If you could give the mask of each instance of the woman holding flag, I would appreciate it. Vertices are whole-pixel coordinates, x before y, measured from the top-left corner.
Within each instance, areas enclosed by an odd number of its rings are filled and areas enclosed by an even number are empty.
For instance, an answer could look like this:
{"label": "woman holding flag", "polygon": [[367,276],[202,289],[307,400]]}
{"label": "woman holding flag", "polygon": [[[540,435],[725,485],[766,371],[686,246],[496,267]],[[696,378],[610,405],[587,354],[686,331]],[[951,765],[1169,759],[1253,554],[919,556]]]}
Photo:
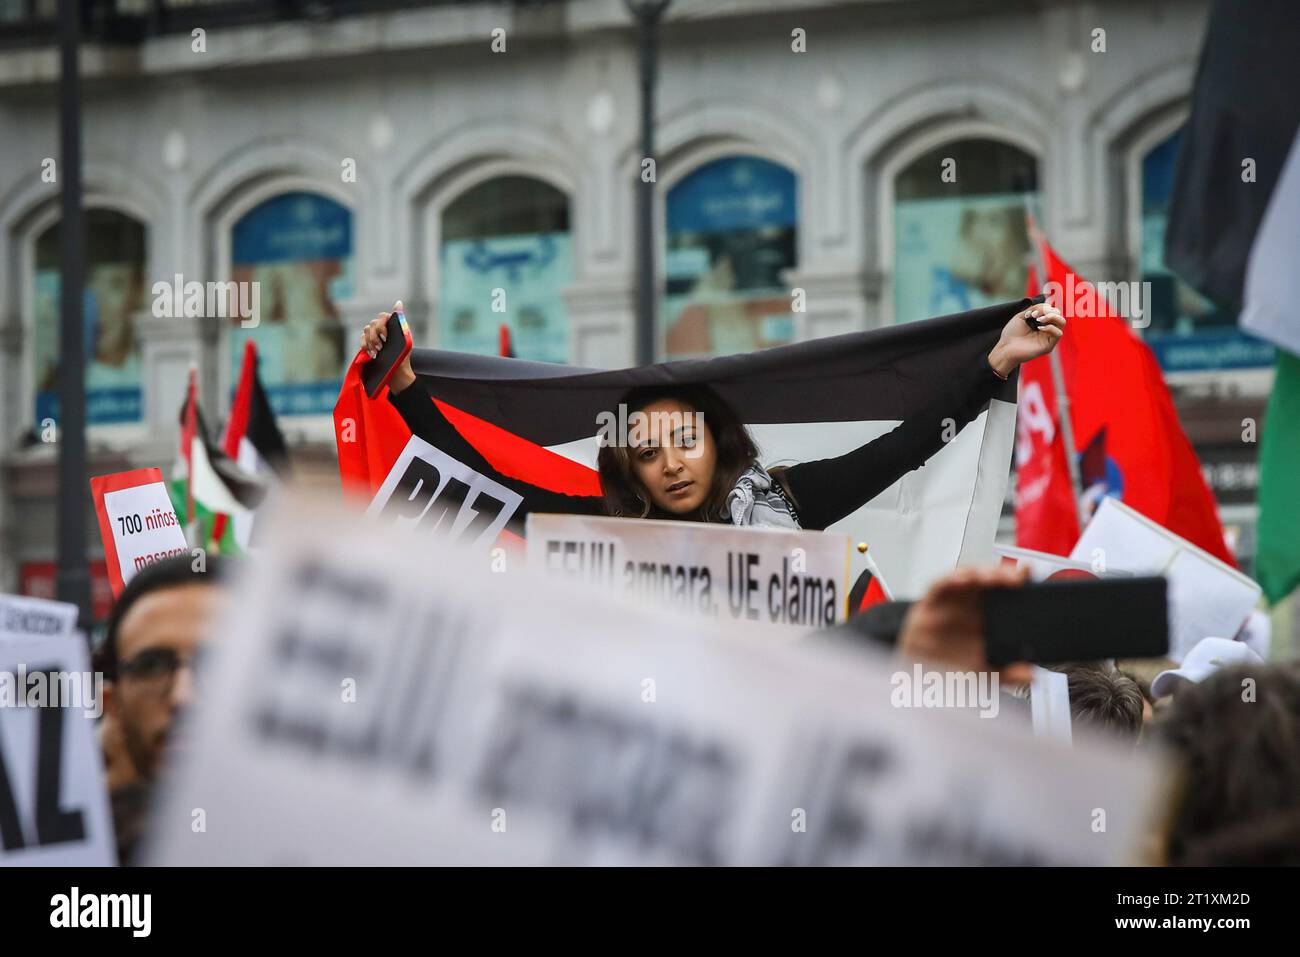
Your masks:
{"label": "woman holding flag", "polygon": [[[1064,333],[1065,319],[1049,304],[1037,303],[1011,317],[987,357],[954,378],[931,406],[908,417],[893,430],[841,456],[770,469],[758,464],[758,448],[737,413],[708,385],[677,385],[633,389],[623,399],[621,412],[643,425],[611,440],[603,435],[598,459],[602,496],[559,494],[499,473],[445,418],[415,375],[408,356],[392,374],[388,398],[416,436],[524,497],[517,516],[532,511],[668,519],[821,530],[855,511],[909,472],[920,467],[974,417],[1019,364],[1051,352]],[[381,313],[361,333],[361,346],[373,358],[384,343],[389,313]]]}

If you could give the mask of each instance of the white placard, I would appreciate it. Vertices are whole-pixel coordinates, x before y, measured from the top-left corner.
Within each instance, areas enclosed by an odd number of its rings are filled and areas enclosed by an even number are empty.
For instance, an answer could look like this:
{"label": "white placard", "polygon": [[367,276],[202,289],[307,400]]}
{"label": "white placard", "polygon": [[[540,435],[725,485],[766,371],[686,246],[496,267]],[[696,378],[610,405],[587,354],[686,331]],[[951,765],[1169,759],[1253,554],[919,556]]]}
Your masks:
{"label": "white placard", "polygon": [[0,595],[0,639],[68,636],[75,633],[78,614],[78,608],[70,603],[13,595]]}
{"label": "white placard", "polygon": [[796,627],[802,630],[833,625],[846,619],[850,549],[847,536],[830,533],[679,522],[530,513],[526,533],[529,566],[547,574],[589,584],[616,598],[648,602],[661,608],[690,612],[723,621],[733,620]]}
{"label": "white placard", "polygon": [[189,548],[158,468],[145,468],[91,479],[91,485],[106,556],[106,564],[115,595],[143,568],[170,557],[189,553]]}
{"label": "white placard", "polygon": [[1035,582],[1089,578],[1131,577],[1130,573],[1109,567],[1094,567],[1087,563],[1035,550],[1005,545],[994,545],[994,553],[1001,561],[1013,563],[1018,567],[1028,567],[1030,571],[1030,580]]}
{"label": "white placard", "polygon": [[1204,637],[1234,638],[1247,621],[1262,592],[1258,583],[1191,543],[1160,526],[1120,501],[1106,497],[1073,548],[1071,559],[1087,562],[1100,558],[1107,568],[1119,568],[1136,575],[1164,575],[1168,581],[1170,658],[1180,663],[1188,651]]}
{"label": "white placard", "polygon": [[[673,616],[529,572],[496,576],[461,552],[439,548],[431,576],[428,540],[383,536],[342,513],[277,512],[265,563],[246,572],[229,606],[193,726],[194,736],[156,816],[148,862],[165,865],[270,864],[343,865],[1118,863],[1135,857],[1170,778],[1156,761],[1091,745],[1066,750],[1029,732],[962,712],[891,706],[896,661],[825,643],[752,641],[744,627]],[[191,828],[193,807],[206,809],[206,831]]]}
{"label": "white placard", "polygon": [[94,718],[101,705],[96,699],[102,688],[92,678],[85,641],[80,635],[14,639],[0,643],[0,814],[0,866],[113,866],[117,860]]}
{"label": "white placard", "polygon": [[416,436],[412,436],[368,507],[366,514],[401,528],[419,528],[421,532],[436,534],[442,538],[486,548],[491,545],[522,502],[520,495],[449,456]]}

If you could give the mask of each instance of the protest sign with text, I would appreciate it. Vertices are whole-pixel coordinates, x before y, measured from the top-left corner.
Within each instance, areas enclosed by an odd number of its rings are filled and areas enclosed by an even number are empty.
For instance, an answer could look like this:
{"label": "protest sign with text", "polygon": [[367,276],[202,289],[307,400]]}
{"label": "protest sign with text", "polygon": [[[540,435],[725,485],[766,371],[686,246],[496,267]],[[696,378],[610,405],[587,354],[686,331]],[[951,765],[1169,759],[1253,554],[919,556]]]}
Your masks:
{"label": "protest sign with text", "polygon": [[127,582],[144,567],[172,556],[190,553],[181,524],[177,518],[159,468],[146,468],[92,478],[90,483],[106,557],[106,565],[115,595],[119,594]]}
{"label": "protest sign with text", "polygon": [[847,536],[831,533],[739,527],[698,523],[533,513],[527,523],[527,551],[530,568],[596,586],[612,596],[650,602],[659,607],[699,613],[707,617],[810,628],[831,626],[846,619],[850,549]]}
{"label": "protest sign with text", "polygon": [[0,594],[0,639],[31,637],[51,637],[72,635],[77,627],[78,609],[73,604],[30,597]]}
{"label": "protest sign with text", "polygon": [[492,545],[523,500],[519,494],[484,476],[419,438],[412,436],[368,507],[366,514],[400,528],[413,528],[447,539],[485,547]]}

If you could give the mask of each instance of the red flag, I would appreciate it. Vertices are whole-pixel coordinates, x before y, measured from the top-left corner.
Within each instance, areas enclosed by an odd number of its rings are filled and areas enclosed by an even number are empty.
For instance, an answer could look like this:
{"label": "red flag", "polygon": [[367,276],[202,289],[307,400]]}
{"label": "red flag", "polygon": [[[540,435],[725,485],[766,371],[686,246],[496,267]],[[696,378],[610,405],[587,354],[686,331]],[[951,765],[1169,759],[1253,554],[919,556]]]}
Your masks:
{"label": "red flag", "polygon": [[[1068,331],[1057,347],[1068,397],[1084,500],[1090,515],[1103,496],[1112,496],[1235,567],[1235,562],[1226,545],[1211,492],[1205,482],[1196,455],[1181,426],[1155,356],[1123,319],[1114,315],[1104,297],[1069,268],[1043,238],[1040,244],[1050,300],[1069,321]],[[1021,366],[1017,448],[1016,542],[1019,546],[1066,556],[1079,536],[1078,517],[1061,439],[1049,357],[1044,356]]]}
{"label": "red flag", "polygon": [[499,327],[499,354],[501,357],[514,358],[516,357],[513,347],[509,327],[506,323],[501,323]]}

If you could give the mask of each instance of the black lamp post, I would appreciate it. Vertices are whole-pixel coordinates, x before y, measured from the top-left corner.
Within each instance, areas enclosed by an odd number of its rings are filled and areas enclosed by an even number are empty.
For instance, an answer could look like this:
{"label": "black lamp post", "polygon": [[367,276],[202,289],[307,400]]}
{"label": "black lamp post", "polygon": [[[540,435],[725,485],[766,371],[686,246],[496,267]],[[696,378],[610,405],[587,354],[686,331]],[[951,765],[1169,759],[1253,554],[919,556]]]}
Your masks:
{"label": "black lamp post", "polygon": [[[654,222],[654,201],[655,183],[653,179],[647,181],[642,168],[638,192],[636,235],[637,273],[637,305],[636,360],[638,365],[647,365],[654,361],[656,353],[656,292]],[[642,159],[654,159],[654,127],[659,23],[671,0],[624,0],[637,22],[641,102],[641,129]]]}
{"label": "black lamp post", "polygon": [[90,624],[90,587],[86,555],[86,507],[87,497],[85,414],[85,361],[83,315],[85,234],[82,204],[81,113],[79,50],[82,9],[81,0],[58,0],[61,75],[59,90],[60,126],[60,162],[58,168],[61,205],[60,232],[61,236],[58,501],[57,522],[57,598],[78,605],[82,626]]}

